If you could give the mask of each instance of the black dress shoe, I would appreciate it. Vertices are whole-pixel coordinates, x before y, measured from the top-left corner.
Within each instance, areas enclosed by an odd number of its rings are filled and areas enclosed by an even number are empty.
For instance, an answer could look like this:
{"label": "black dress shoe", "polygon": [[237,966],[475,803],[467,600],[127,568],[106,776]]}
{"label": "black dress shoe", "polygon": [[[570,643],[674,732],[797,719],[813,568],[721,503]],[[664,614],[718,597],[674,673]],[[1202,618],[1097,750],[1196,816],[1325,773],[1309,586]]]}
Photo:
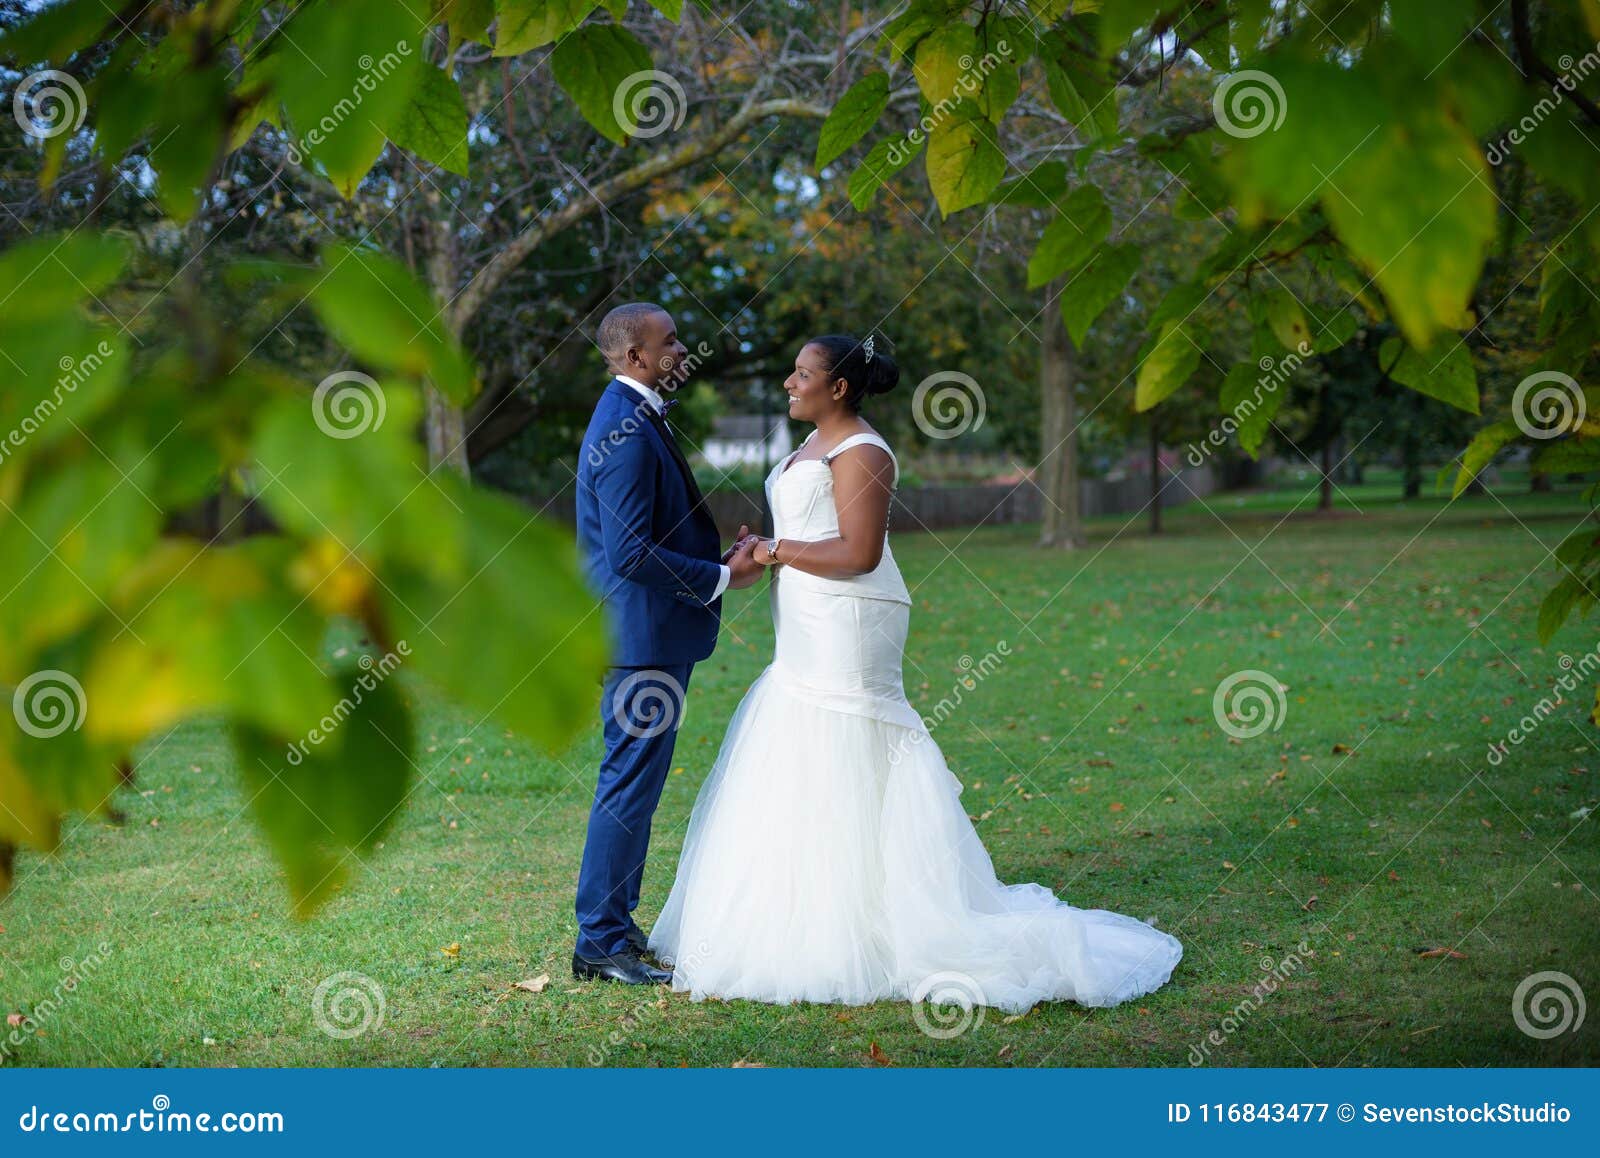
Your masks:
{"label": "black dress shoe", "polygon": [[624,935],[629,946],[642,956],[651,953],[648,942],[648,935],[635,923],[630,923],[630,927]]}
{"label": "black dress shoe", "polygon": [[588,959],[575,952],[571,961],[574,978],[605,980],[634,985],[666,984],[672,980],[672,974],[668,971],[656,968],[646,963],[630,945],[618,953],[597,959]]}

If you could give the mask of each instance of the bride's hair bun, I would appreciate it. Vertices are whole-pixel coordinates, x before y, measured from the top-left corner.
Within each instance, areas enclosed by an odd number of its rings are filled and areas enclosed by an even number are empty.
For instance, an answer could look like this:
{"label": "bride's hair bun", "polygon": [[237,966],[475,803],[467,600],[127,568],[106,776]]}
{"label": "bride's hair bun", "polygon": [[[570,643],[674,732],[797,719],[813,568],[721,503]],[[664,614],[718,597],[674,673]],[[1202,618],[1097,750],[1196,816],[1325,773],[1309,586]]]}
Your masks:
{"label": "bride's hair bun", "polygon": [[900,371],[890,351],[887,338],[875,332],[860,338],[851,335],[833,334],[813,338],[808,344],[821,348],[829,363],[829,373],[846,381],[848,387],[845,399],[851,408],[859,411],[864,396],[884,394],[895,388],[899,381]]}

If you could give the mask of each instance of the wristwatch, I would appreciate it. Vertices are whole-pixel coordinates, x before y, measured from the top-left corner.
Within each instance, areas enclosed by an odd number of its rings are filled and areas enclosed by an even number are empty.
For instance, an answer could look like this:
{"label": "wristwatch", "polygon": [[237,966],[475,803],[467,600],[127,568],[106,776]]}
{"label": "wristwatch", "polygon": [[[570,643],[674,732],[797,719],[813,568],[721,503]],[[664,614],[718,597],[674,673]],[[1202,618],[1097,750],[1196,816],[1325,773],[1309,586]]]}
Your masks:
{"label": "wristwatch", "polygon": [[766,542],[765,546],[768,552],[770,565],[778,563],[777,554],[778,548],[782,540],[776,538]]}

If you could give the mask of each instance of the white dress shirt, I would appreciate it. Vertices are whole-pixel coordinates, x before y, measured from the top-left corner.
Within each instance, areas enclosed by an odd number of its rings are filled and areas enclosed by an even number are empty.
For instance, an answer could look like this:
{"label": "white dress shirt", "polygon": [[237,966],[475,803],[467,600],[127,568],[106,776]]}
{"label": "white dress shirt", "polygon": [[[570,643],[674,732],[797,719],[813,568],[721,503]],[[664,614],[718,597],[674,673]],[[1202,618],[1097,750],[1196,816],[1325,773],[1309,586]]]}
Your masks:
{"label": "white dress shirt", "polygon": [[[628,376],[618,374],[615,378],[640,394],[655,410],[658,415],[665,415],[665,401],[657,390]],[[731,569],[725,564],[719,564],[720,578],[712,597],[713,601],[721,596],[728,587],[731,580]]]}

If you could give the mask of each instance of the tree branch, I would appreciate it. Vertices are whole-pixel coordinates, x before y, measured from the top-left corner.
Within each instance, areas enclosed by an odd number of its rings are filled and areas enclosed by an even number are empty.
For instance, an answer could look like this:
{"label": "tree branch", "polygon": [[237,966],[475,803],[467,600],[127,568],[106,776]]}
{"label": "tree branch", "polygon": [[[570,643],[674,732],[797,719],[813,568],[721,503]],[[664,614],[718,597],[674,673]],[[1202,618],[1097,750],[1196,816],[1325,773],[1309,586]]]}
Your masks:
{"label": "tree branch", "polygon": [[1554,88],[1559,87],[1585,115],[1592,124],[1600,128],[1600,108],[1574,85],[1569,87],[1557,73],[1537,57],[1533,42],[1527,0],[1512,0],[1511,8],[1513,40],[1524,77],[1530,79],[1536,76]]}
{"label": "tree branch", "polygon": [[543,212],[478,271],[452,303],[446,315],[452,333],[459,337],[493,293],[507,280],[514,270],[547,240],[601,210],[605,205],[641,188],[657,178],[671,174],[716,154],[758,121],[770,116],[823,119],[829,108],[798,99],[782,98],[749,103],[711,132],[654,156],[591,187],[584,196],[581,183],[570,183],[563,191],[571,196],[560,207]]}

